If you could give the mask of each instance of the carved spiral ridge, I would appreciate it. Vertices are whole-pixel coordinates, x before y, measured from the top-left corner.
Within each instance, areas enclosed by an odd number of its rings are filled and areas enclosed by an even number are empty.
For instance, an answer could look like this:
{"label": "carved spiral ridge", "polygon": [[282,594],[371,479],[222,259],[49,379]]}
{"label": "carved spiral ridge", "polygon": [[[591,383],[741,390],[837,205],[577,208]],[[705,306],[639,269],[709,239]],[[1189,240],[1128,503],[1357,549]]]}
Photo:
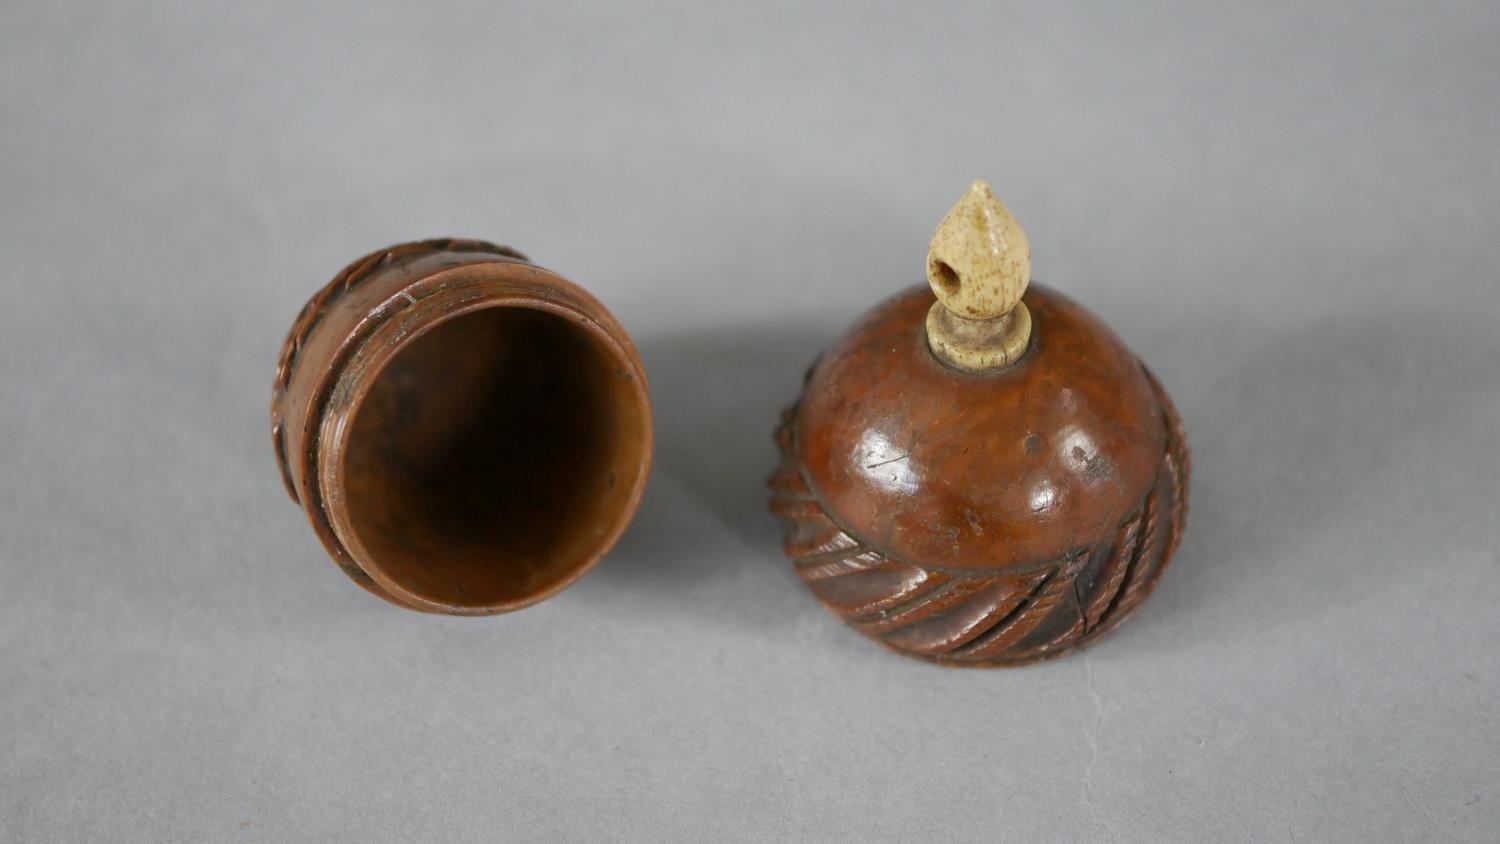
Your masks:
{"label": "carved spiral ridge", "polygon": [[527,260],[523,254],[511,248],[476,239],[443,238],[406,243],[373,252],[351,263],[309,299],[297,316],[282,346],[275,375],[271,405],[272,439],[280,472],[288,494],[296,501],[300,499],[292,481],[285,447],[284,432],[283,403],[297,356],[311,332],[337,300],[371,276],[374,272],[395,262],[407,260],[442,251],[495,253],[520,260]]}
{"label": "carved spiral ridge", "polygon": [[1188,447],[1177,410],[1155,377],[1146,369],[1146,375],[1160,403],[1167,432],[1163,456],[1156,478],[1137,509],[1120,525],[1114,535],[1057,559],[1019,568],[961,571],[921,566],[880,551],[844,529],[828,513],[800,469],[796,456],[796,405],[784,411],[776,435],[782,463],[771,478],[771,510],[784,521],[784,548],[802,579],[826,607],[861,632],[894,649],[913,656],[954,665],[987,666],[1015,665],[1057,656],[1106,634],[1136,611],[1157,582],[1180,541],[1186,518],[1190,467]]}

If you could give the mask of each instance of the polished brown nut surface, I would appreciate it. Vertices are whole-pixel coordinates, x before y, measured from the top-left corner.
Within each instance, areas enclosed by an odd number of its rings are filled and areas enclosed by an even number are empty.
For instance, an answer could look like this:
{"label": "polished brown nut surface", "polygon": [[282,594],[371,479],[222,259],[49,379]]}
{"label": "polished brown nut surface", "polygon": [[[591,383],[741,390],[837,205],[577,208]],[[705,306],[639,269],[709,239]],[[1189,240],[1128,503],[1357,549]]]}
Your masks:
{"label": "polished brown nut surface", "polygon": [[1061,654],[1106,634],[1140,606],[1176,549],[1185,523],[1189,466],[1187,445],[1177,412],[1162,386],[1104,323],[1059,292],[1029,284],[1030,256],[1024,233],[986,185],[977,182],[939,226],[928,255],[928,285],[906,290],[872,309],[812,366],[799,401],[785,412],[777,436],[783,462],[772,478],[772,510],[784,520],[786,551],[804,582],[827,608],[863,633],[902,653],[952,665],[999,666],[1026,663]]}
{"label": "polished brown nut surface", "polygon": [[511,611],[547,598],[574,582],[613,545],[636,510],[649,472],[652,453],[652,415],[643,368],[631,340],[603,305],[582,288],[507,248],[476,240],[441,239],[397,245],[356,260],[311,299],[293,324],[278,365],[272,400],[272,440],[287,490],[306,514],[330,555],[361,587],[400,606],[431,612],[476,615]]}

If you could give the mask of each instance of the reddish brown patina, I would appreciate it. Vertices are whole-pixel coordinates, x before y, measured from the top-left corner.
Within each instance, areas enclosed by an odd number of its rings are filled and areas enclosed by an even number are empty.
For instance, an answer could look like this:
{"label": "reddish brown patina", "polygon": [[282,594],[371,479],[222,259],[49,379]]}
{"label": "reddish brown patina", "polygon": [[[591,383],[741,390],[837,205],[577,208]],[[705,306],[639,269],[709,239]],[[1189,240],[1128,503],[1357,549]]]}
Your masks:
{"label": "reddish brown patina", "polygon": [[310,301],[296,321],[283,349],[272,401],[273,441],[289,494],[302,506],[331,556],[358,584],[397,605],[430,612],[485,614],[513,610],[546,598],[575,581],[612,546],[637,507],[651,462],[652,422],[644,372],[630,339],[601,303],[577,286],[504,247],[474,240],[434,240],[382,249],[351,264]]}
{"label": "reddish brown patina", "polygon": [[1032,661],[1061,653],[1109,630],[1138,606],[1159,576],[1180,537],[1186,509],[1187,451],[1179,420],[1166,394],[1123,343],[1099,320],[1059,293],[1033,285],[1023,299],[1035,323],[1029,347],[1018,363],[986,372],[962,372],[938,360],[929,349],[924,320],[935,299],[926,287],[906,291],[875,308],[813,366],[798,405],[787,412],[779,437],[784,463],[773,479],[773,509],[787,521],[786,547],[804,580],[830,609],[867,634],[903,652],[953,664],[1000,665]]}

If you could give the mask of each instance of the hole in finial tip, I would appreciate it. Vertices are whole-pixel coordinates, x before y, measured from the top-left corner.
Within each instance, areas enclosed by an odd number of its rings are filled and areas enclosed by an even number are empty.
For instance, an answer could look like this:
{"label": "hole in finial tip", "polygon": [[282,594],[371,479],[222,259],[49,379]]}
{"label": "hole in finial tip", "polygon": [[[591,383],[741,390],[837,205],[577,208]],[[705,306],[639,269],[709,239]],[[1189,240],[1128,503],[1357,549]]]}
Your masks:
{"label": "hole in finial tip", "polygon": [[948,264],[940,260],[935,260],[932,264],[931,278],[939,291],[945,295],[952,296],[958,294],[961,288],[961,281],[957,272]]}

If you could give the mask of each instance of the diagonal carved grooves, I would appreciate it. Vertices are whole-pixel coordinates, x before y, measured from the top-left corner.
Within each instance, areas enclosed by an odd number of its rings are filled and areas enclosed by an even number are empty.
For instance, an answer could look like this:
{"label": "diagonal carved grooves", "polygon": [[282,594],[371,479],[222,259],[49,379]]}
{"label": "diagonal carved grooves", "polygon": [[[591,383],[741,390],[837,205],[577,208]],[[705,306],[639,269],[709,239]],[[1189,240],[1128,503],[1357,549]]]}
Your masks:
{"label": "diagonal carved grooves", "polygon": [[[1162,464],[1139,506],[1120,525],[1114,535],[1093,546],[1077,549],[1060,559],[1023,568],[966,571],[934,570],[884,553],[843,528],[831,517],[805,479],[796,458],[796,405],[784,410],[775,438],[781,454],[781,464],[768,481],[772,491],[770,509],[784,521],[785,549],[798,573],[825,606],[865,634],[893,648],[912,655],[954,664],[1014,665],[1059,655],[1102,636],[1131,615],[1155,586],[1180,540],[1186,520],[1190,465],[1186,441],[1177,409],[1148,368],[1146,375],[1160,402],[1166,431]],[[853,605],[829,600],[831,585],[853,578],[903,571],[915,573],[908,579],[893,578],[902,590],[867,597]],[[1087,588],[1079,577],[1090,568],[1098,568]]]}

